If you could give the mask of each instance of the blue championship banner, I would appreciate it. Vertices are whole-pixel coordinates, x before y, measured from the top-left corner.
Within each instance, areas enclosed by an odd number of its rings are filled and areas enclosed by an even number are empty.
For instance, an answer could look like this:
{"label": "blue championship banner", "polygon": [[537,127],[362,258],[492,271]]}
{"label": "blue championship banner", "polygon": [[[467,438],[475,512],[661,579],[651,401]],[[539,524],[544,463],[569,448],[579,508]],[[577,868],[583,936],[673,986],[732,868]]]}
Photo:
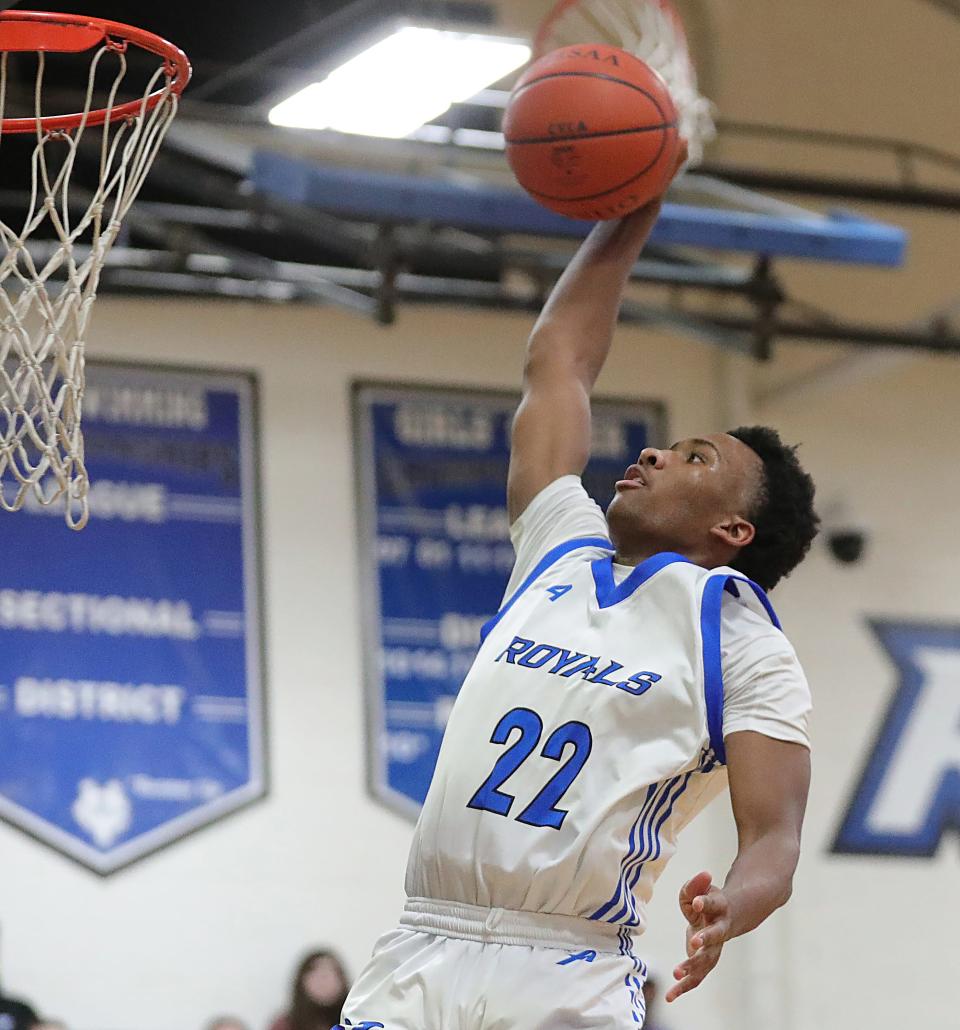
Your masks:
{"label": "blue championship banner", "polygon": [[[517,396],[445,389],[360,385],[355,392],[354,407],[358,469],[360,552],[362,562],[368,726],[368,774],[373,795],[396,811],[415,817],[426,795],[449,712],[478,647],[480,626],[499,608],[513,563],[505,499],[511,421],[518,402]],[[612,497],[615,483],[644,446],[664,443],[664,413],[660,404],[594,401],[592,459],[582,480],[589,493],[605,508]]]}
{"label": "blue championship banner", "polygon": [[264,794],[264,781],[255,381],[241,374],[135,367],[96,362],[88,364],[83,416],[86,458],[91,480],[89,525],[79,533],[67,529],[60,504],[46,509],[33,500],[18,514],[1,513],[5,550],[0,580],[0,816],[100,874],[108,874]]}

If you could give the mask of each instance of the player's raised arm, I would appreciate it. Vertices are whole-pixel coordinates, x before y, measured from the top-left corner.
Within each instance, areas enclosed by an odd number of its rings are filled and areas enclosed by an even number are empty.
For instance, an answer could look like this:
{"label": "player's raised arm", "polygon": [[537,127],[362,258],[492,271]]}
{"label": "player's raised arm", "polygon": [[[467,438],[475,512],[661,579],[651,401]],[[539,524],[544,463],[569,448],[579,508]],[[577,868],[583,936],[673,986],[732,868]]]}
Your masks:
{"label": "player's raised arm", "polygon": [[527,349],[524,370],[523,397],[513,424],[511,459],[508,480],[508,509],[511,523],[516,520],[537,493],[556,478],[566,474],[581,474],[588,460],[590,444],[590,393],[609,351],[626,282],[659,214],[659,200],[620,220],[603,222],[593,229],[557,283],[532,332]]}

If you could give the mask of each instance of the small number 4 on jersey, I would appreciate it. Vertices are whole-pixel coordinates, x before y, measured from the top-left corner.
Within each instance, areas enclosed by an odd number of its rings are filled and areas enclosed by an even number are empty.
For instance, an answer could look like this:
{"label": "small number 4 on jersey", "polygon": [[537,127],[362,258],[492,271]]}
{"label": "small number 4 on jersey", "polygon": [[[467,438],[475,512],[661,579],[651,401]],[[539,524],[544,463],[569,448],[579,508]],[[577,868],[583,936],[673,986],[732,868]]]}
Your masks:
{"label": "small number 4 on jersey", "polygon": [[558,585],[546,588],[547,592],[552,596],[550,598],[551,602],[555,602],[561,597],[572,589],[572,585]]}

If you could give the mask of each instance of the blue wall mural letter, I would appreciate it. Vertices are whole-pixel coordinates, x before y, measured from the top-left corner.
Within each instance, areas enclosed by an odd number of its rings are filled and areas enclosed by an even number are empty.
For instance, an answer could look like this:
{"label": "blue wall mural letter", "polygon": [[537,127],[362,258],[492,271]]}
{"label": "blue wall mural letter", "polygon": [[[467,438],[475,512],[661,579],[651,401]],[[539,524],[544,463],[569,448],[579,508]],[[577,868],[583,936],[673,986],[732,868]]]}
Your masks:
{"label": "blue wall mural letter", "polygon": [[934,855],[946,830],[960,828],[960,624],[942,625],[910,622],[874,621],[870,625],[900,672],[899,684],[833,845],[832,851],[843,853],[928,857]]}

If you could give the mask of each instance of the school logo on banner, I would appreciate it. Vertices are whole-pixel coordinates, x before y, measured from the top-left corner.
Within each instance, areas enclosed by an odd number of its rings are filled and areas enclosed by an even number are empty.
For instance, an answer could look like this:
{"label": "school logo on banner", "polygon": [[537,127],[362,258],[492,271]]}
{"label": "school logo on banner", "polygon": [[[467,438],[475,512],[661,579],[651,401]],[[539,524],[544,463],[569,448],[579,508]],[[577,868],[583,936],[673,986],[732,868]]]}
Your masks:
{"label": "school logo on banner", "polygon": [[946,625],[909,622],[873,621],[870,625],[899,671],[899,683],[831,850],[840,853],[933,857],[946,832],[960,829],[960,624]]}

